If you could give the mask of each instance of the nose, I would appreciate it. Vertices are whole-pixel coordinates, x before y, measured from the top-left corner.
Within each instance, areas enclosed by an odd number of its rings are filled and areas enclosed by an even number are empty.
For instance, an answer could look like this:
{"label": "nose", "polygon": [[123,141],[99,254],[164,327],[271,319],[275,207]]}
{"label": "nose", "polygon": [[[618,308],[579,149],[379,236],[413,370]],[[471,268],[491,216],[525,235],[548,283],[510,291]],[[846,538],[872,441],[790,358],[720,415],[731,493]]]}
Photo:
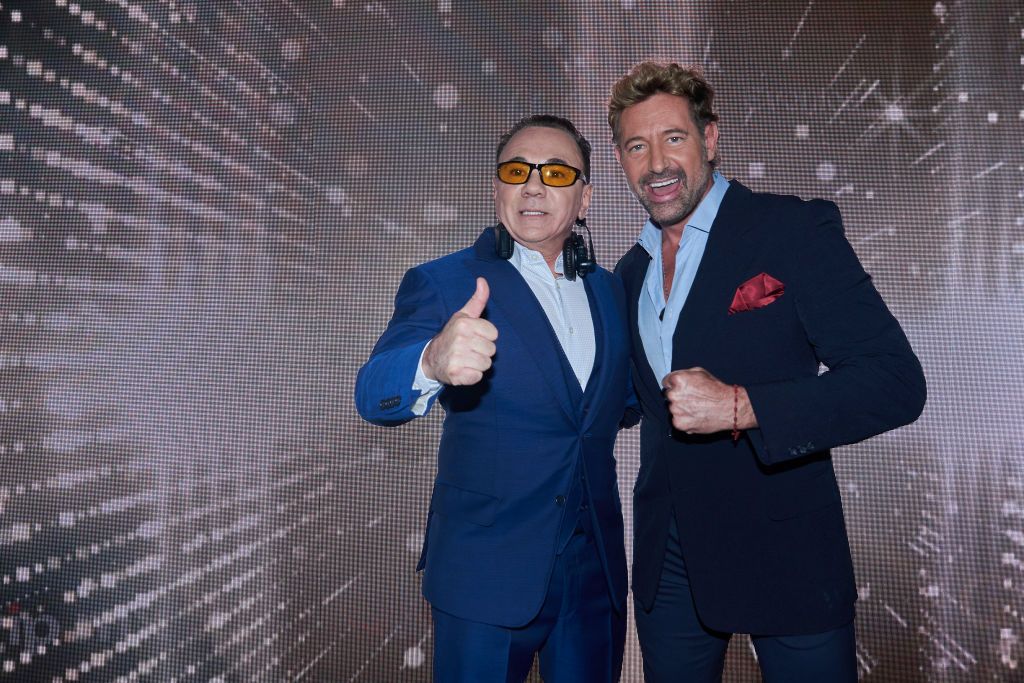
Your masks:
{"label": "nose", "polygon": [[528,177],[527,182],[523,184],[523,195],[530,195],[543,194],[546,190],[546,186],[541,182],[540,169],[532,168]]}
{"label": "nose", "polygon": [[652,173],[660,173],[666,169],[666,157],[662,149],[660,144],[652,144],[650,148],[649,158],[649,168]]}

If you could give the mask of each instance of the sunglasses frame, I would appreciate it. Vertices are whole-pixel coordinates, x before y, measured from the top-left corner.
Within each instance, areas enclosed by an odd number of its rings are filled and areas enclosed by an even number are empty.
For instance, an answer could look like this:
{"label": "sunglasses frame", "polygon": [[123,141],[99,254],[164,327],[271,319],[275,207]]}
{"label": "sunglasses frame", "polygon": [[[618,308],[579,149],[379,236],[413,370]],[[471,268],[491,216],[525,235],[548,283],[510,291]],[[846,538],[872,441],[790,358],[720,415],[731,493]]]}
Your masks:
{"label": "sunglasses frame", "polygon": [[[526,184],[534,170],[538,171],[539,178],[543,185],[550,187],[563,188],[572,186],[577,182],[581,181],[585,184],[588,184],[588,180],[581,170],[571,165],[565,163],[557,162],[532,163],[524,161],[513,160],[510,160],[496,164],[495,175],[501,183],[513,185],[519,185]],[[543,170],[547,166],[557,166],[570,169],[576,173],[573,182],[566,185],[553,185],[546,182]],[[517,164],[529,167],[530,171],[521,182],[509,182],[501,178],[499,174],[501,167],[510,164]]]}

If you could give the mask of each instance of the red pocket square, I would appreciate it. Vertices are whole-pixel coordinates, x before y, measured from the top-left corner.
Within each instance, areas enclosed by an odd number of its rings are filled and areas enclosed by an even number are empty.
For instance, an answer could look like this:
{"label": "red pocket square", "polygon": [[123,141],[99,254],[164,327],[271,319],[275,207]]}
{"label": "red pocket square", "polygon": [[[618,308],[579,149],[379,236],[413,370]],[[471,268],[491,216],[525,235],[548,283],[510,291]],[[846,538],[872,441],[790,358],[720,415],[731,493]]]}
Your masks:
{"label": "red pocket square", "polygon": [[749,311],[766,306],[783,295],[785,287],[783,283],[766,273],[762,272],[746,281],[737,288],[731,305],[728,311],[730,315],[740,312]]}

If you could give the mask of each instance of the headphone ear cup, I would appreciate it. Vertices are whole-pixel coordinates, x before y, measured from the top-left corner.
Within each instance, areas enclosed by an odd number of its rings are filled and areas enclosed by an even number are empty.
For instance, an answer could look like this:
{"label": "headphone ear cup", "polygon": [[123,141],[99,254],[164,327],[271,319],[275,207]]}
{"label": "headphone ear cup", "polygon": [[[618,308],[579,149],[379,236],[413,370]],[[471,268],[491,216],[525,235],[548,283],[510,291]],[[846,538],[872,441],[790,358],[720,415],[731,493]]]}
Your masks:
{"label": "headphone ear cup", "polygon": [[589,273],[596,269],[596,262],[582,235],[571,233],[564,243],[563,250],[563,265],[564,277],[569,280],[575,280],[577,275],[585,277]]}
{"label": "headphone ear cup", "polygon": [[570,281],[574,281],[577,275],[578,237],[575,233],[571,233],[566,239],[563,244],[563,276]]}
{"label": "headphone ear cup", "polygon": [[581,234],[577,238],[577,251],[576,266],[580,275],[584,276],[596,270],[596,259],[589,246]]}

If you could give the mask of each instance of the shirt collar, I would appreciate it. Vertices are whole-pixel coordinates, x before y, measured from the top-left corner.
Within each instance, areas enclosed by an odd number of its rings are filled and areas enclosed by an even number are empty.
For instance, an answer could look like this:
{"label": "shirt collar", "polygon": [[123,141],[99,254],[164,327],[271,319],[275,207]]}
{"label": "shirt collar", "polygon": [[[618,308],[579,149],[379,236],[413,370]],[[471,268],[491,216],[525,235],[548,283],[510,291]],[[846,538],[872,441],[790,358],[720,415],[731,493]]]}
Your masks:
{"label": "shirt collar", "polygon": [[[725,194],[729,186],[729,182],[719,171],[714,171],[712,187],[691,215],[685,227],[696,229],[709,234]],[[642,229],[637,242],[653,257],[656,253],[660,253],[661,241],[661,229],[648,219]]]}
{"label": "shirt collar", "polygon": [[[514,248],[513,253],[509,260],[516,269],[521,272],[526,268],[537,268],[542,267],[544,271],[549,271],[546,261],[541,253],[523,246],[519,242],[514,242]],[[559,253],[555,263],[555,272],[563,273],[563,255]]]}

